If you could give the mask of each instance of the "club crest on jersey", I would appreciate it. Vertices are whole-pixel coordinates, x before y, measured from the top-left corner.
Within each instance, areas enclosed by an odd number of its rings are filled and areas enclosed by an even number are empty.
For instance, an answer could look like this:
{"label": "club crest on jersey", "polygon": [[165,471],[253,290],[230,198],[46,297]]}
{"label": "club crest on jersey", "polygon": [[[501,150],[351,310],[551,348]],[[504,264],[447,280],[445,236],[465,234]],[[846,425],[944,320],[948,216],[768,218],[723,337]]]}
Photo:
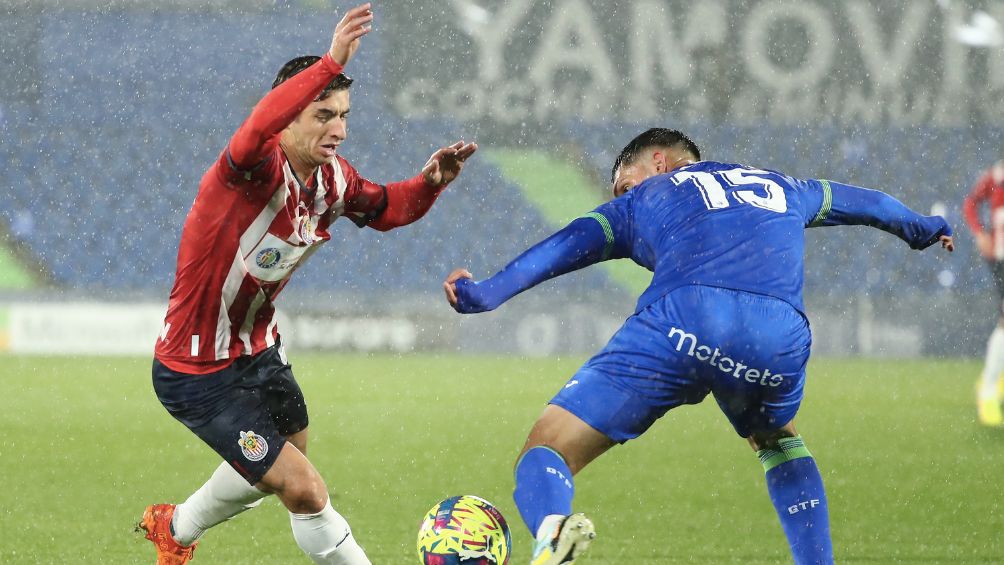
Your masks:
{"label": "club crest on jersey", "polygon": [[249,461],[260,461],[268,454],[268,445],[263,437],[250,430],[245,432],[241,430],[239,444],[243,454]]}
{"label": "club crest on jersey", "polygon": [[278,249],[274,248],[266,248],[259,252],[256,257],[256,263],[260,268],[269,269],[275,266],[279,262],[281,255]]}
{"label": "club crest on jersey", "polygon": [[301,240],[308,245],[314,243],[316,238],[314,224],[310,217],[303,217],[300,224],[299,235]]}

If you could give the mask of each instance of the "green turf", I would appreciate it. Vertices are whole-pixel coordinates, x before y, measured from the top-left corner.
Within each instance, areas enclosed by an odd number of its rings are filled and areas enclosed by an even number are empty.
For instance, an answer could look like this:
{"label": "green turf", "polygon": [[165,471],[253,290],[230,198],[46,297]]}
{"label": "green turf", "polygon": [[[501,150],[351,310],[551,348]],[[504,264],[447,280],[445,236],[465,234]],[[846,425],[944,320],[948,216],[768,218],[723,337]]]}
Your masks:
{"label": "green turf", "polygon": [[0,289],[5,290],[26,290],[34,287],[35,283],[28,271],[23,267],[11,251],[3,245],[0,245]]}
{"label": "green turf", "polygon": [[[478,494],[498,504],[514,528],[514,564],[527,562],[529,540],[511,500],[511,463],[533,419],[580,360],[532,360],[427,356],[387,357],[292,355],[312,413],[310,456],[334,490],[333,505],[348,517],[375,564],[415,564],[414,539],[422,514],[440,498],[459,493]],[[821,468],[828,490],[837,560],[842,563],[991,563],[1004,556],[1004,495],[1004,434],[974,425],[973,382],[979,366],[971,362],[821,361],[812,363],[799,427]],[[145,503],[183,500],[218,465],[215,455],[162,409],[151,391],[148,359],[54,358],[0,356],[0,473],[5,481],[0,496],[0,563],[151,563],[152,547],[131,530]],[[612,451],[578,476],[576,507],[593,515],[600,535],[584,564],[785,563],[787,547],[765,491],[760,464],[710,402],[672,412],[642,438]],[[305,563],[290,535],[286,512],[271,498],[263,506],[209,532],[196,555],[196,565],[243,563]]]}

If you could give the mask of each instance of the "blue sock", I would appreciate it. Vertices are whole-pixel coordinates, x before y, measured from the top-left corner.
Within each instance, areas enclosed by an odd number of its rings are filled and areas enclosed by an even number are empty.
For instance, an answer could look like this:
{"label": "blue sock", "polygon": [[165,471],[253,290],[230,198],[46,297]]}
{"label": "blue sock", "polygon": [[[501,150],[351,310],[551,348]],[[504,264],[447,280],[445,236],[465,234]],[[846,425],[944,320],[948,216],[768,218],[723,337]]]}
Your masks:
{"label": "blue sock", "polygon": [[522,518],[533,536],[537,536],[537,531],[545,517],[553,514],[568,515],[572,513],[572,500],[574,493],[572,474],[564,460],[556,451],[544,446],[536,446],[527,451],[516,465],[515,474],[516,485],[513,497]]}
{"label": "blue sock", "polygon": [[765,469],[768,491],[788,541],[796,565],[833,564],[833,553],[829,525],[827,501],[821,476],[815,463],[800,436],[778,440],[778,449],[764,449],[757,453]]}

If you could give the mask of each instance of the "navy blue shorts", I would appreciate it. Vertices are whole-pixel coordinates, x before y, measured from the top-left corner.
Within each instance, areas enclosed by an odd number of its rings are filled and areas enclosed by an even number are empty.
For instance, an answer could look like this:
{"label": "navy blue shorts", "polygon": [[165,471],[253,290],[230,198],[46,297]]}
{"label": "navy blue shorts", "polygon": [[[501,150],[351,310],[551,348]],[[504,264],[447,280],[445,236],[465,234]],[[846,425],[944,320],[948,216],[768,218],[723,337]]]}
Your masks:
{"label": "navy blue shorts", "polygon": [[569,411],[616,442],[623,442],[639,436],[667,411],[683,404],[699,404],[710,392],[739,435],[746,438],[753,432],[777,429],[792,421],[801,401],[811,339],[809,325],[801,313],[785,301],[761,295],[703,286],[688,286],[677,289],[627,320],[602,351],[588,361],[550,402]]}
{"label": "navy blue shorts", "polygon": [[246,479],[252,485],[258,483],[275,461],[286,442],[285,437],[305,429],[308,424],[306,404],[279,343],[252,357],[240,357],[225,369],[205,375],[193,375],[172,371],[155,359],[153,363],[153,387],[160,401],[170,414],[196,434]]}

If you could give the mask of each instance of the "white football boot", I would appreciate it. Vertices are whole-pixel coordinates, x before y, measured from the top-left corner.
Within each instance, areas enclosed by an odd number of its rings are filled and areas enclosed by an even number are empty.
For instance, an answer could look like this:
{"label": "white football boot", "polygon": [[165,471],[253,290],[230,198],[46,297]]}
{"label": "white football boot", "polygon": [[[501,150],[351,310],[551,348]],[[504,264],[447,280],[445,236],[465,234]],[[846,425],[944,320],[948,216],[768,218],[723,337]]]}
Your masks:
{"label": "white football boot", "polygon": [[530,565],[572,565],[575,559],[584,554],[595,537],[595,529],[590,519],[580,512],[565,517],[556,527],[551,535],[536,541]]}

